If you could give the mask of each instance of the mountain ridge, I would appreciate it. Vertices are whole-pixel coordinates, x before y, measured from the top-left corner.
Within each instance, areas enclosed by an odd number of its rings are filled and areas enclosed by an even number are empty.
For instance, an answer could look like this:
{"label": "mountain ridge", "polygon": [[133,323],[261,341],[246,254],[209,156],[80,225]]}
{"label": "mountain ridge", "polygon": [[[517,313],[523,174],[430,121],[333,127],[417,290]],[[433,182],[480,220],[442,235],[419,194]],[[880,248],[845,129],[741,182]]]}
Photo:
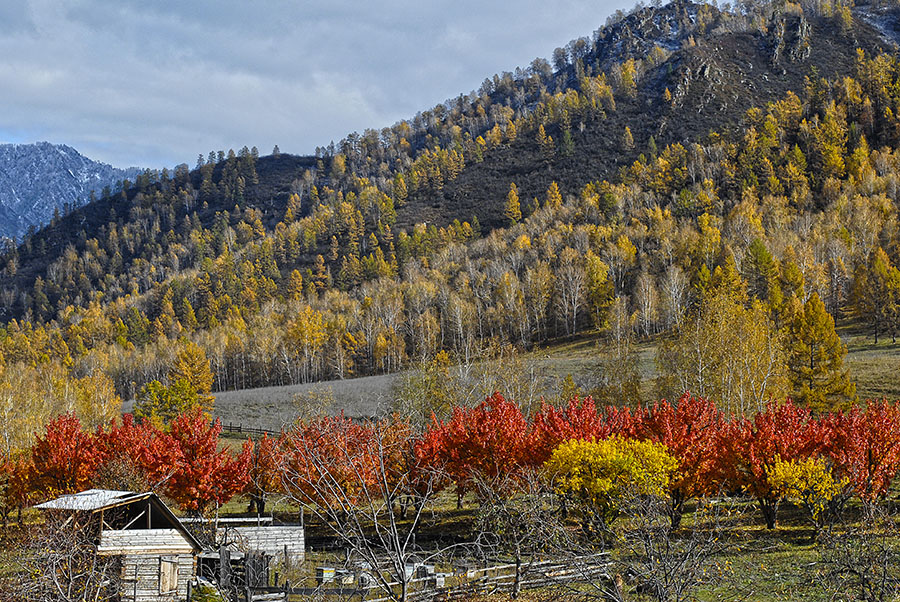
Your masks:
{"label": "mountain ridge", "polygon": [[71,146],[43,141],[34,143],[14,143],[0,144],[0,236],[21,239],[30,227],[38,228],[51,220],[55,212],[64,213],[67,206],[71,208],[88,202],[92,190],[98,198],[105,187],[113,187],[118,183],[135,177],[141,170],[135,167],[120,169],[107,164],[89,159]]}
{"label": "mountain ridge", "polygon": [[[499,340],[525,347],[607,325],[611,302],[640,319],[642,337],[674,328],[711,278],[741,271],[762,297],[782,262],[789,274],[781,286],[803,296],[799,265],[819,267],[805,276],[826,297],[822,274],[839,269],[820,260],[842,252],[845,272],[866,268],[871,243],[848,245],[849,233],[826,231],[830,251],[804,249],[789,228],[840,220],[851,201],[834,202],[842,190],[881,178],[890,163],[881,149],[899,144],[889,84],[899,69],[881,32],[843,8],[826,13],[760,5],[757,13],[732,14],[681,0],[666,7],[640,9],[596,36],[555,53],[556,70],[546,61],[487,79],[480,90],[428,109],[392,127],[355,133],[311,156],[261,155],[254,149],[212,152],[194,167],[138,174],[133,186],[77,208],[7,250],[0,263],[0,309],[8,322],[10,347],[34,328],[36,341],[53,341],[53,351],[24,352],[20,343],[3,352],[10,362],[61,352],[79,367],[93,359],[106,365],[120,392],[129,397],[156,375],[176,340],[187,338],[203,346],[214,365],[219,390],[395,371],[444,349],[466,356],[489,341]],[[833,275],[842,288],[828,297],[829,312],[848,311],[850,276]],[[662,286],[681,295],[669,318],[659,307]],[[747,258],[752,253],[771,273],[756,274]],[[623,54],[611,63],[604,44]],[[326,337],[303,340],[312,331]],[[896,9],[884,17],[896,23]]]}

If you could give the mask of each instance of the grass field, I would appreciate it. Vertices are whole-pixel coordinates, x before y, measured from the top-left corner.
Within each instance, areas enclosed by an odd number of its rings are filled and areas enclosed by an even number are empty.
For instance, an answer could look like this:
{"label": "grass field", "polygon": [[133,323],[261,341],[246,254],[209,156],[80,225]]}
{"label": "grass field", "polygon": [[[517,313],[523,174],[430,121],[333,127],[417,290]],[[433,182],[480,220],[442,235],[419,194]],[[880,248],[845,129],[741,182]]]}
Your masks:
{"label": "grass field", "polygon": [[[372,376],[311,384],[232,391],[217,393],[215,414],[225,423],[240,424],[251,427],[277,430],[300,414],[323,412],[334,414],[344,411],[349,417],[371,416],[389,411],[403,374]],[[872,336],[851,325],[843,325],[837,330],[848,349],[845,365],[856,383],[859,399],[900,399],[900,342],[894,344],[889,338],[882,338],[876,346]],[[558,343],[526,353],[524,361],[540,380],[539,393],[553,398],[567,374],[584,390],[590,390],[599,371],[598,350],[599,336],[592,334],[574,340]],[[649,402],[656,399],[656,343],[652,340],[637,343],[638,371],[642,379],[642,401]]]}
{"label": "grass field", "polygon": [[[804,601],[821,602],[853,599],[836,593],[834,584],[826,584],[821,577],[827,568],[823,556],[823,543],[817,543],[815,533],[799,507],[784,503],[779,510],[777,529],[767,530],[755,502],[746,499],[735,503],[734,513],[724,524],[724,528],[719,534],[725,548],[708,563],[709,572],[719,576],[696,590],[696,599],[708,602],[727,600],[750,600],[759,602]],[[438,498],[417,532],[417,543],[428,551],[452,543],[471,540],[478,507],[476,500],[469,494],[463,509],[456,509],[455,496],[445,491]],[[288,577],[296,584],[312,584],[316,565],[343,566],[343,550],[333,547],[331,532],[307,513],[307,540],[308,552],[306,562],[294,566]],[[273,506],[276,519],[292,522],[299,520],[298,506],[282,502]],[[848,527],[859,526],[859,504],[851,501],[844,514]],[[621,549],[613,547],[614,572],[624,572],[628,562]],[[549,590],[538,590],[523,593],[523,600],[548,600]],[[692,514],[688,513],[680,531],[676,532],[674,539],[689,536],[693,521]],[[246,511],[245,503],[235,500],[222,509],[223,515]],[[654,599],[630,589],[627,600],[643,601]],[[508,594],[477,598],[481,600],[509,600]],[[895,558],[887,561],[896,577],[900,564]],[[567,599],[564,592],[558,591],[551,598]],[[574,595],[571,599],[588,600]]]}

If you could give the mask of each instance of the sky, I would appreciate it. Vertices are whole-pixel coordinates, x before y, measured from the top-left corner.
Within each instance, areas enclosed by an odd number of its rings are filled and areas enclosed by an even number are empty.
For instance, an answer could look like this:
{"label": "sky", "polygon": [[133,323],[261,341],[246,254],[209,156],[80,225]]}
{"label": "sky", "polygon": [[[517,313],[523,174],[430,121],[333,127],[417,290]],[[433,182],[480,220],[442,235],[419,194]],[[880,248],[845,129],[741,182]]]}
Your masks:
{"label": "sky", "polygon": [[91,158],[115,165],[156,168],[195,163],[199,153],[256,146],[265,155],[277,144],[282,152],[308,154],[355,131],[389,126],[445,100],[478,88],[487,76],[527,66],[536,56],[550,59],[554,49],[578,37],[591,35],[616,9],[629,10],[633,0],[505,0],[369,0],[0,0],[0,143],[45,141],[68,144]]}

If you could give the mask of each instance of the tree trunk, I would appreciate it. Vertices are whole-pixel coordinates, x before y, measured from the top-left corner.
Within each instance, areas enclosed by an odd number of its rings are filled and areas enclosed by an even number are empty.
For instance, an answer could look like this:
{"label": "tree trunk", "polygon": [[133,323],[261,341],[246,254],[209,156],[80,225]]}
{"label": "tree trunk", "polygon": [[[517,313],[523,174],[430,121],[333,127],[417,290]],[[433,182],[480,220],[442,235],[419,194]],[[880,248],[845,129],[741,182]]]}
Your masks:
{"label": "tree trunk", "polygon": [[681,525],[685,499],[680,489],[673,491],[670,512],[671,526],[672,530],[677,530]]}
{"label": "tree trunk", "polygon": [[405,570],[405,565],[401,569],[403,572],[404,570],[403,577],[400,581],[401,591],[400,590],[399,602],[408,602],[408,598],[409,594],[408,589],[408,581],[406,577]]}
{"label": "tree trunk", "polygon": [[516,599],[519,595],[521,588],[521,558],[518,554],[515,559],[515,572],[514,581],[512,586],[512,590],[510,596],[512,599]]}
{"label": "tree trunk", "polygon": [[766,525],[766,529],[775,529],[776,527],[777,511],[778,501],[766,500],[764,499],[759,502],[760,506]]}

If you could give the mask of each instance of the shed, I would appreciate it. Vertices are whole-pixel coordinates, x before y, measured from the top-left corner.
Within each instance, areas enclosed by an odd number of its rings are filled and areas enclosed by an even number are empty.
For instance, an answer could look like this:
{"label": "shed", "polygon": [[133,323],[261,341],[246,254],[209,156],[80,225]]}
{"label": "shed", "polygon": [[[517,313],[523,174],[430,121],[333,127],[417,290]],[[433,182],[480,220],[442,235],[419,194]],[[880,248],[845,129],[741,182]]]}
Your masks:
{"label": "shed", "polygon": [[172,602],[187,598],[188,582],[195,576],[196,566],[195,557],[201,550],[201,546],[168,507],[152,492],[141,493],[95,489],[63,496],[35,507],[44,511],[69,513],[93,518],[97,525],[95,548],[97,556],[117,556],[121,561],[120,599],[124,602]]}

